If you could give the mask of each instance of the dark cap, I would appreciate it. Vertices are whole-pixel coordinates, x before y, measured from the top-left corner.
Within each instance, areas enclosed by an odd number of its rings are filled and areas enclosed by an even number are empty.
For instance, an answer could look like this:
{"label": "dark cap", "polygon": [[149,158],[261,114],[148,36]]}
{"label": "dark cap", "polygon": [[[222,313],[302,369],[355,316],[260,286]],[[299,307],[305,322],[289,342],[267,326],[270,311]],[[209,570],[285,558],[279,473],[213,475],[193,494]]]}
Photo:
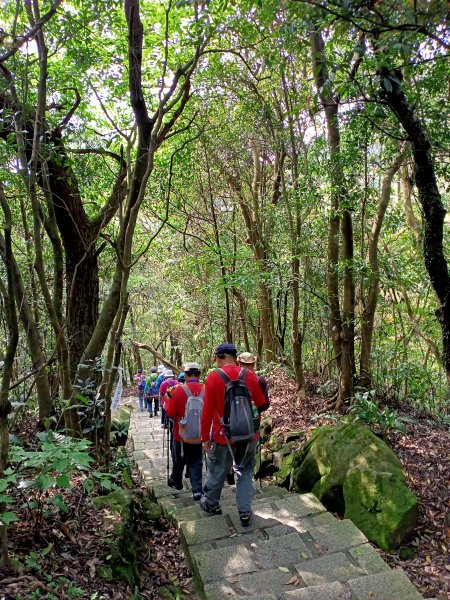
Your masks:
{"label": "dark cap", "polygon": [[237,355],[237,351],[235,346],[231,343],[226,342],[226,343],[219,344],[214,351],[215,355],[227,354],[235,357]]}
{"label": "dark cap", "polygon": [[142,373],[142,368],[138,368],[138,373]]}

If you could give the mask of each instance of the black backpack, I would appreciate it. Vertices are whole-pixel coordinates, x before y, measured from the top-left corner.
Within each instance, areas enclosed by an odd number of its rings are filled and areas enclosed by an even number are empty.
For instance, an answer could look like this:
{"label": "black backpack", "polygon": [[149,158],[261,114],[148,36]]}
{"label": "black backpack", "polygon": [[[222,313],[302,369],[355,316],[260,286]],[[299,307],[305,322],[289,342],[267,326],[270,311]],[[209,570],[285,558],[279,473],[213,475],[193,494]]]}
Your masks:
{"label": "black backpack", "polygon": [[253,416],[251,397],[250,391],[245,381],[248,369],[242,368],[237,379],[231,380],[225,371],[219,368],[216,372],[225,384],[224,415],[221,420],[227,442],[237,445],[247,443],[253,440],[256,432]]}

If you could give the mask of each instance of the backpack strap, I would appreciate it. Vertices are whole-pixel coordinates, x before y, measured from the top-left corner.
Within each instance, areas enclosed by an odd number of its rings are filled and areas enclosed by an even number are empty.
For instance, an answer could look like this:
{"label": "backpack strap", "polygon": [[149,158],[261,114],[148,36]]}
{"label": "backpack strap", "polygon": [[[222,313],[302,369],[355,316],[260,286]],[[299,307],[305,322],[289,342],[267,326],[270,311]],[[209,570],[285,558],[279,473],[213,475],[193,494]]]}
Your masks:
{"label": "backpack strap", "polygon": [[229,383],[231,380],[230,378],[224,370],[220,368],[217,368],[215,371],[219,376],[225,384],[225,385]]}
{"label": "backpack strap", "polygon": [[203,384],[200,394],[195,394],[184,382],[181,386],[185,393],[188,398],[191,396],[203,398],[205,393],[205,389]]}
{"label": "backpack strap", "polygon": [[241,368],[241,370],[239,374],[238,379],[244,381],[247,374],[249,370],[247,369],[249,368]]}

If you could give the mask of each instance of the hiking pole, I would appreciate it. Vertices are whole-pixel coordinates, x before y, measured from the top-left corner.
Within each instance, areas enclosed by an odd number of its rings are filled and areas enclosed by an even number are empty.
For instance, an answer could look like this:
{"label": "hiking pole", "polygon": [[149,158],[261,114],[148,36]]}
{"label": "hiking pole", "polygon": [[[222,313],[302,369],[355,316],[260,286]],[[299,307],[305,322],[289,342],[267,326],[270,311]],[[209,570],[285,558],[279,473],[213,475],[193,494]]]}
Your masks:
{"label": "hiking pole", "polygon": [[262,488],[262,443],[261,438],[260,436],[259,443],[259,477],[260,491]]}
{"label": "hiking pole", "polygon": [[162,455],[164,459],[165,451],[165,431],[163,434],[163,451]]}
{"label": "hiking pole", "polygon": [[166,415],[165,420],[165,422],[167,441],[167,482],[169,482],[169,466],[170,456],[169,437],[169,421]]}

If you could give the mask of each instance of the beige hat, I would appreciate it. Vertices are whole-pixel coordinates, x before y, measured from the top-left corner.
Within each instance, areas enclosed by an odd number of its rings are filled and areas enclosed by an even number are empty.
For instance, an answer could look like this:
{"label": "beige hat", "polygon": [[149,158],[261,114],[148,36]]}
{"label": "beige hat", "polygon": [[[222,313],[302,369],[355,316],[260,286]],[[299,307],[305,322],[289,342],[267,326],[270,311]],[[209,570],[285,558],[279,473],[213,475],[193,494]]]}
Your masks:
{"label": "beige hat", "polygon": [[184,369],[185,373],[187,371],[196,370],[201,371],[201,368],[199,363],[195,362],[189,362],[185,364]]}
{"label": "beige hat", "polygon": [[245,352],[238,355],[237,359],[239,363],[248,364],[253,364],[257,361],[256,357],[251,353],[249,352]]}

